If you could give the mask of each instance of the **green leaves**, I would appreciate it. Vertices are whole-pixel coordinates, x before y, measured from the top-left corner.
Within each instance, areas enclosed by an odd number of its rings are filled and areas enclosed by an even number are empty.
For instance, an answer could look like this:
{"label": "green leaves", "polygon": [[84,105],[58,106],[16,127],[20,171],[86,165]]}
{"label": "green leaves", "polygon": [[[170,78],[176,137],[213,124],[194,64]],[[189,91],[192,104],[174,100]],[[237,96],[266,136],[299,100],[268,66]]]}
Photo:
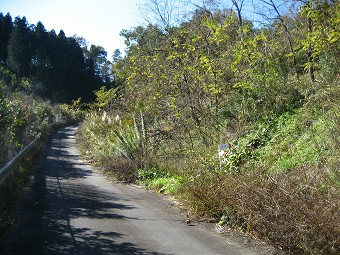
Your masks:
{"label": "green leaves", "polygon": [[339,16],[340,4],[335,2],[330,4],[328,1],[316,1],[312,0],[307,2],[302,6],[300,14],[307,22],[307,34],[305,34],[303,38],[297,41],[298,46],[296,47],[300,50],[308,54],[308,58],[303,65],[304,69],[309,71],[320,68],[319,61],[323,54],[330,52],[336,56],[339,56],[340,47],[338,43],[340,36],[340,20]]}
{"label": "green leaves", "polygon": [[99,107],[100,108],[105,108],[103,109],[110,107],[110,105],[112,105],[117,97],[118,97],[118,92],[117,94],[118,89],[116,88],[107,89],[104,85],[100,88],[101,89],[94,92],[94,93],[96,96],[96,101],[95,106]]}

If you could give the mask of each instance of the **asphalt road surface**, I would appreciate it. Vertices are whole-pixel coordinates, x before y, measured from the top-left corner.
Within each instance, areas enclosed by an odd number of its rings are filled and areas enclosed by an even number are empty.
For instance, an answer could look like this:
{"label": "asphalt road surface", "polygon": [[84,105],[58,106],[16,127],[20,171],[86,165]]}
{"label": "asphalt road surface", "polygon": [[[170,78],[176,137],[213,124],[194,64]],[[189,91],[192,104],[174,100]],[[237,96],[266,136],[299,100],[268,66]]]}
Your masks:
{"label": "asphalt road surface", "polygon": [[40,167],[36,172],[30,186],[26,188],[24,197],[18,208],[16,219],[8,235],[5,247],[5,254],[12,255],[45,255],[61,254],[75,255],[82,254],[105,255],[112,254],[151,255],[188,254],[192,255],[209,254],[244,255],[256,254],[255,252],[240,245],[228,243],[225,238],[198,223],[189,224],[185,223],[186,218],[173,206],[168,198],[145,190],[141,188],[111,183],[96,170],[82,161],[75,142],[76,125],[62,129],[55,133],[45,150]]}

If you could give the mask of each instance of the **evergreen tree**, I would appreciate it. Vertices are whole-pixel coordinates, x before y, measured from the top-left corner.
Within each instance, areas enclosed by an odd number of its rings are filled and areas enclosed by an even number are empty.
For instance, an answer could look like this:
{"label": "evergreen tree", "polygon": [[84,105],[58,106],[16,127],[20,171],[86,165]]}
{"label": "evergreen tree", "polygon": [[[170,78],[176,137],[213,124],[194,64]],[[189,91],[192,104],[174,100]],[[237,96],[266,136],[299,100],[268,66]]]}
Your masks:
{"label": "evergreen tree", "polygon": [[0,13],[0,64],[2,65],[6,65],[7,55],[8,57],[7,51],[7,47],[10,36],[11,30],[12,32],[13,24],[12,19],[9,13],[5,16],[4,17],[2,13]]}
{"label": "evergreen tree", "polygon": [[8,66],[19,78],[24,77],[28,77],[30,73],[30,62],[31,58],[30,53],[30,44],[29,46],[30,30],[28,24],[25,17],[21,18],[20,17],[16,17],[14,22],[14,26],[9,38],[8,45]]}
{"label": "evergreen tree", "polygon": [[49,65],[48,54],[48,34],[44,26],[41,22],[38,22],[33,32],[34,37],[31,43],[32,47],[32,64],[35,68],[33,75],[37,77],[40,80],[44,81],[47,79],[46,74],[46,70],[44,69],[47,69]]}
{"label": "evergreen tree", "polygon": [[67,39],[62,29],[57,36],[54,31],[50,34],[51,38],[50,37],[51,42],[50,47],[50,55],[51,63],[52,67],[50,71],[50,77],[51,87],[50,89],[51,93],[50,97],[51,97],[53,101],[61,102],[65,100],[65,93],[64,89],[66,82],[67,67],[66,52]]}
{"label": "evergreen tree", "polygon": [[66,59],[66,65],[67,69],[66,76],[66,82],[62,90],[67,91],[66,100],[69,101],[73,100],[77,98],[82,97],[83,92],[84,94],[82,83],[83,79],[83,75],[85,67],[84,59],[82,49],[74,38],[67,38],[66,53],[65,57]]}

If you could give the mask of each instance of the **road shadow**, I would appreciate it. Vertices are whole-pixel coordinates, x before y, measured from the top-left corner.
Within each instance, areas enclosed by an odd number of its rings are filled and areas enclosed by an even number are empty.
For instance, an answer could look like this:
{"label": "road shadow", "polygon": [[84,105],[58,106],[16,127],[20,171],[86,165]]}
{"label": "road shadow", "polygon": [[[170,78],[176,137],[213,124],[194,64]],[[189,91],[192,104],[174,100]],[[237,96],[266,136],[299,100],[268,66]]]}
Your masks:
{"label": "road shadow", "polygon": [[8,235],[5,247],[5,254],[12,255],[41,255],[45,254],[51,255],[55,254],[66,255],[90,254],[101,255],[115,254],[148,255],[168,255],[144,249],[131,242],[124,242],[124,234],[114,230],[114,222],[132,219],[123,215],[123,211],[136,209],[129,204],[129,199],[117,194],[99,189],[95,186],[86,184],[85,178],[94,174],[92,169],[80,161],[79,155],[73,148],[74,127],[69,127],[56,132],[47,145],[39,167],[35,172],[31,182],[25,189],[23,198],[17,209],[16,218]]}

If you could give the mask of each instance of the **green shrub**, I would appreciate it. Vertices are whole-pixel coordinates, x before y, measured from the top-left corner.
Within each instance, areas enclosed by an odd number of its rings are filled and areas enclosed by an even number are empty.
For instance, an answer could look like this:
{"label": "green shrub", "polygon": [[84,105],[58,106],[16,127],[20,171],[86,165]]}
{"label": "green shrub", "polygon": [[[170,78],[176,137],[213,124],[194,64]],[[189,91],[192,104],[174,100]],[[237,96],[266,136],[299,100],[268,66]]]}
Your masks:
{"label": "green shrub", "polygon": [[156,190],[160,193],[168,194],[172,194],[174,195],[178,192],[178,188],[179,188],[182,182],[182,177],[178,176],[174,176],[164,171],[157,168],[150,168],[148,169],[140,169],[138,172],[138,183],[150,189]]}

